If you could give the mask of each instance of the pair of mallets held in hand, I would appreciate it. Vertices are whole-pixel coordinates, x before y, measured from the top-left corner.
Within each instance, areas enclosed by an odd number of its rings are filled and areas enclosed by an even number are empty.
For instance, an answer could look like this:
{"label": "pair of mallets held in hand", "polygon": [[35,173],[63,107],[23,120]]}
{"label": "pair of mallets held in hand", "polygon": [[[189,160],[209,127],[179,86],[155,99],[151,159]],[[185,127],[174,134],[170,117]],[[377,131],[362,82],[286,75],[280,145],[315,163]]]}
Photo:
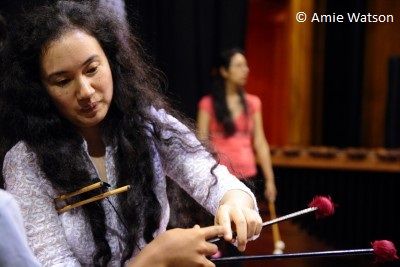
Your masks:
{"label": "pair of mallets held in hand", "polygon": [[[278,259],[291,258],[314,257],[362,255],[375,255],[376,261],[381,262],[392,261],[398,259],[396,248],[392,242],[387,240],[381,240],[371,242],[372,248],[356,249],[346,250],[324,251],[311,252],[297,253],[283,254],[263,255],[245,256],[225,257],[212,259],[213,262],[218,263],[228,263],[255,260]],[[309,205],[308,208],[280,217],[264,222],[262,226],[272,225],[295,217],[313,212],[315,211],[316,219],[331,216],[335,210],[335,206],[330,197],[320,196],[315,196]],[[220,241],[219,237],[207,241],[212,242]]]}
{"label": "pair of mallets held in hand", "polygon": [[[288,258],[314,257],[331,256],[362,255],[375,255],[377,262],[398,260],[396,248],[392,242],[385,240],[371,242],[372,248],[362,249],[343,250],[299,253],[284,254],[264,255],[247,256],[227,257],[212,259],[213,262],[225,263],[226,262],[235,262],[251,260],[277,259]],[[100,181],[96,183],[80,189],[74,192],[62,195],[56,198],[55,202],[61,202],[71,197],[91,191],[95,189],[103,188],[107,188],[106,191],[97,195],[73,204],[68,205],[58,209],[58,213],[62,213],[89,203],[100,200],[119,193],[125,192],[130,189],[129,185],[123,186],[115,189],[107,190],[111,187],[106,183]],[[311,202],[308,208],[280,217],[264,222],[261,226],[274,225],[282,221],[312,212],[314,212],[317,218],[327,217],[333,214],[335,209],[335,206],[329,197],[317,196]],[[212,242],[220,241],[219,237],[207,241]],[[275,217],[274,206],[273,208],[272,217]]]}

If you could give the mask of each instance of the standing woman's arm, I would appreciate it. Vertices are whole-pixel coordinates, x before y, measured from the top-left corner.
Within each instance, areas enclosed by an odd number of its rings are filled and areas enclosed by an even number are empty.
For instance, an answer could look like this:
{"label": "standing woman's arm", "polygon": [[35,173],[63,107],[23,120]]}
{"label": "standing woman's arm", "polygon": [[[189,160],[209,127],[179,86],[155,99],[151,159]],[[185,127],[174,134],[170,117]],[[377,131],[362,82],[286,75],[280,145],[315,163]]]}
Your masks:
{"label": "standing woman's arm", "polygon": [[210,116],[207,112],[201,109],[199,109],[197,117],[197,122],[198,138],[203,141],[206,140],[208,140],[209,136],[209,132]]}
{"label": "standing woman's arm", "polygon": [[254,126],[253,147],[257,157],[259,163],[263,172],[266,187],[264,191],[264,195],[270,202],[274,202],[277,194],[274,175],[272,167],[270,152],[269,146],[264,133],[263,127],[263,123],[261,111],[258,111],[253,114]]}

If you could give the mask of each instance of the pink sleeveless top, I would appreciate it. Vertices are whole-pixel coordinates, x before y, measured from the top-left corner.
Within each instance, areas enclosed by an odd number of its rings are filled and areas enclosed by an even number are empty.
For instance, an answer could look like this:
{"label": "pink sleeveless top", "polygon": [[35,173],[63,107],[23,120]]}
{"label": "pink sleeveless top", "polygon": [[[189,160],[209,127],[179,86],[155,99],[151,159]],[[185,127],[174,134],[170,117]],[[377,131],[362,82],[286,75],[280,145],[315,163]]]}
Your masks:
{"label": "pink sleeveless top", "polygon": [[211,95],[204,96],[200,101],[198,106],[200,110],[207,112],[209,114],[210,118],[209,130],[210,140],[220,159],[220,163],[228,167],[229,171],[240,179],[247,179],[257,174],[255,154],[253,148],[253,135],[254,127],[253,114],[261,110],[261,101],[257,96],[249,94],[245,95],[248,107],[248,116],[243,112],[234,118],[234,122],[236,129],[235,134],[229,137],[224,136],[222,125],[217,121],[213,105],[213,100]]}

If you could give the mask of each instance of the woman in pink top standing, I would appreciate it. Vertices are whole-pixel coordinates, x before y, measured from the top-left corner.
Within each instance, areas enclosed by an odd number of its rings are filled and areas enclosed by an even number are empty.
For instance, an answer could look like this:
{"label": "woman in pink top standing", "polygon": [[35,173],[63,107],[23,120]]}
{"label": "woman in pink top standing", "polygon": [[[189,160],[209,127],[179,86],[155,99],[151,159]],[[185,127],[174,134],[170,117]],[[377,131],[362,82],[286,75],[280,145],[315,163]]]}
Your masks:
{"label": "woman in pink top standing", "polygon": [[229,170],[245,183],[251,185],[254,181],[257,175],[256,161],[260,165],[265,181],[264,196],[270,202],[274,202],[277,194],[271,162],[269,146],[264,133],[261,110],[261,101],[257,96],[246,93],[244,89],[249,72],[249,70],[246,59],[242,51],[238,49],[232,49],[222,53],[219,61],[217,65],[218,69],[211,93],[205,96],[200,100],[197,124],[200,139],[204,140],[209,139],[220,157],[220,163],[228,167]]}
{"label": "woman in pink top standing", "polygon": [[[232,49],[221,53],[211,94],[204,97],[199,101],[197,123],[198,132],[200,140],[209,140],[218,155],[221,164],[225,165],[231,172],[255,192],[257,196],[263,195],[270,203],[274,203],[276,196],[276,189],[271,162],[269,147],[263,129],[261,109],[261,101],[257,96],[246,93],[244,89],[249,72],[246,59],[242,51],[238,49]],[[222,244],[222,255],[227,256],[241,255],[239,251],[233,246]],[[265,181],[264,194],[260,193],[262,186],[257,183],[257,160],[261,168]],[[229,266],[242,267],[241,263]]]}

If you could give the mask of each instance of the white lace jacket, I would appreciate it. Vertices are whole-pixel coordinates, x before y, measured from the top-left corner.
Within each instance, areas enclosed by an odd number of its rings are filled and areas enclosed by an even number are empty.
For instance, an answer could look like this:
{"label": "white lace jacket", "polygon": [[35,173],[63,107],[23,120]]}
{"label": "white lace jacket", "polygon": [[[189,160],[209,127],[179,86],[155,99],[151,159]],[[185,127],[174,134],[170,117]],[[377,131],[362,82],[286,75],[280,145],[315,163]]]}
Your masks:
{"label": "white lace jacket", "polygon": [[[54,198],[60,195],[44,177],[44,173],[40,169],[35,155],[24,142],[19,142],[6,154],[3,167],[3,173],[5,180],[6,190],[13,194],[21,208],[30,247],[43,266],[91,266],[95,247],[89,224],[85,219],[81,208],[73,209],[60,215],[55,211]],[[240,189],[250,194],[255,202],[254,195],[240,181],[230,174],[225,166],[220,165],[215,169],[215,173],[218,178],[215,186],[210,186],[214,179],[209,170],[216,163],[210,154],[204,150],[199,151],[194,154],[188,154],[179,147],[161,145],[153,143],[152,147],[156,184],[154,191],[161,205],[162,212],[160,226],[157,233],[165,231],[169,218],[169,204],[167,199],[165,175],[168,175],[184,189],[197,201],[214,215],[221,199],[228,190]],[[124,229],[111,205],[104,199],[102,203],[106,213],[107,238],[112,251],[112,258],[108,266],[120,266],[121,257],[124,247],[122,240]],[[186,133],[185,138],[194,144],[199,144],[198,140],[186,127],[173,117],[160,110],[151,109],[159,119],[179,130]],[[114,162],[115,148],[111,145],[107,145],[105,158],[108,181],[112,186],[116,186],[116,178]],[[92,172],[96,172],[88,154],[88,162],[87,163]],[[110,201],[114,206],[118,207],[115,197],[109,197]],[[164,132],[163,137],[171,136],[171,132]],[[145,246],[145,241],[141,239],[139,246]],[[84,144],[83,149],[87,150],[88,145]]]}

